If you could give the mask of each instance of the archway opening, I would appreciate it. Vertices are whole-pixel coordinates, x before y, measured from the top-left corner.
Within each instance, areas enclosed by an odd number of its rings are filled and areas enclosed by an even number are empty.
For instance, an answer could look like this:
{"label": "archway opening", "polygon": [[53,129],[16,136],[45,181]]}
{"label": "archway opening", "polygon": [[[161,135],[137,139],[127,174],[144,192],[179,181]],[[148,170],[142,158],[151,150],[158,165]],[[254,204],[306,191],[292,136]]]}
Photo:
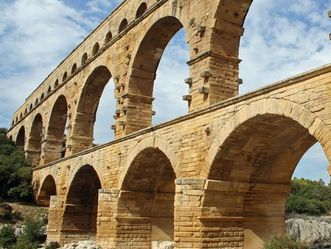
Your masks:
{"label": "archway opening", "polygon": [[25,128],[26,127],[22,126],[19,131],[16,138],[16,146],[22,149],[23,150],[24,150],[25,142]]}
{"label": "archway opening", "polygon": [[66,125],[68,121],[68,108],[66,98],[61,94],[56,101],[53,107],[49,121],[46,139],[45,156],[45,164],[64,157],[66,153]]}
{"label": "archway opening", "polygon": [[37,114],[34,119],[31,129],[29,137],[27,155],[28,159],[30,160],[33,167],[39,166],[41,153],[41,148],[43,132],[43,125],[42,116],[39,114]]}
{"label": "archway opening", "polygon": [[142,2],[136,12],[136,18],[138,18],[142,16],[145,12],[147,9],[147,5],[144,1],[143,4]]}
{"label": "archway opening", "polygon": [[[118,208],[120,224],[131,226],[137,236],[133,239],[142,243],[141,247],[152,248],[162,241],[174,241],[174,214],[175,174],[172,166],[166,155],[158,149],[154,148],[147,148],[138,154],[131,164],[122,185],[121,191],[121,195]],[[144,231],[138,230],[141,225],[146,226],[150,232],[146,234],[146,230]]]}
{"label": "archway opening", "polygon": [[121,22],[119,26],[118,33],[120,33],[127,27],[128,23],[127,19],[125,17]]}
{"label": "archway opening", "polygon": [[66,235],[66,239],[71,243],[83,240],[95,240],[96,238],[97,219],[98,203],[98,190],[101,189],[101,182],[96,172],[92,166],[86,165],[79,169],[75,175],[70,185],[66,200],[64,216],[63,217],[62,233]]}
{"label": "archway opening", "polygon": [[[244,234],[245,249],[261,248],[264,241],[276,235],[285,234],[285,203],[290,190],[291,178],[298,163],[308,149],[318,141],[311,135],[308,130],[292,119],[283,116],[268,114],[264,114],[250,119],[235,128],[229,136],[225,139],[213,161],[208,179],[219,181],[221,185],[229,182],[234,187],[226,193],[220,193],[212,194],[207,194],[205,201],[205,206],[210,207],[215,204],[220,216],[240,217],[237,226],[242,227]],[[227,198],[227,202],[214,201]]]}
{"label": "archway opening", "polygon": [[[129,85],[129,106],[127,112],[127,117],[139,121],[129,121],[126,128],[128,133],[151,126],[152,124],[152,116],[156,114],[153,120],[154,124],[162,122],[183,114],[187,113],[187,104],[182,100],[182,96],[188,92],[188,86],[184,83],[189,73],[189,69],[186,63],[189,56],[189,50],[185,41],[185,34],[183,26],[179,20],[173,17],[164,17],[157,21],[148,31],[140,44],[133,62]],[[154,81],[160,86],[154,88]],[[129,107],[134,105],[134,109]]]}
{"label": "archway opening", "polygon": [[38,195],[37,200],[38,205],[46,207],[49,207],[50,201],[50,197],[56,195],[56,184],[54,178],[50,175],[48,175],[45,179],[42,184]]}
{"label": "archway opening", "polygon": [[[109,122],[113,122],[112,112],[108,109],[115,109],[114,96],[113,90],[114,86],[111,79],[112,76],[108,68],[104,66],[98,66],[89,76],[84,86],[78,105],[78,112],[73,133],[74,134],[73,149],[73,154],[93,146],[94,136],[94,130],[96,118],[100,121],[103,117]],[[96,142],[101,142],[102,143],[107,141],[107,139],[111,138],[113,133],[110,127],[111,123],[106,124],[106,120],[102,120],[102,122],[98,122],[96,131],[98,135]],[[106,94],[103,94],[106,86],[107,84]],[[96,115],[98,110],[98,116]],[[101,100],[99,99],[103,96]]]}

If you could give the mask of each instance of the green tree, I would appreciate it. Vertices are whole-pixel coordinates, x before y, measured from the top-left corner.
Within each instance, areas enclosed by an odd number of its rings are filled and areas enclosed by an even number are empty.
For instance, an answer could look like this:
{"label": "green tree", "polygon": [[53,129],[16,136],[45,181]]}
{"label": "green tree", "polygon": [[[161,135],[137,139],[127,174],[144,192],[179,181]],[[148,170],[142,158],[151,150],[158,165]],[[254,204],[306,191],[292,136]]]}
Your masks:
{"label": "green tree", "polygon": [[0,245],[5,249],[12,248],[12,246],[16,243],[16,239],[15,232],[14,228],[9,226],[5,226],[0,229]]}
{"label": "green tree", "polygon": [[32,177],[32,171],[30,165],[25,158],[24,153],[22,149],[16,147],[15,143],[14,143],[6,137],[7,130],[3,128],[0,128],[0,198],[5,199],[9,198],[16,201],[20,201],[29,202],[33,200],[33,190],[31,185]]}

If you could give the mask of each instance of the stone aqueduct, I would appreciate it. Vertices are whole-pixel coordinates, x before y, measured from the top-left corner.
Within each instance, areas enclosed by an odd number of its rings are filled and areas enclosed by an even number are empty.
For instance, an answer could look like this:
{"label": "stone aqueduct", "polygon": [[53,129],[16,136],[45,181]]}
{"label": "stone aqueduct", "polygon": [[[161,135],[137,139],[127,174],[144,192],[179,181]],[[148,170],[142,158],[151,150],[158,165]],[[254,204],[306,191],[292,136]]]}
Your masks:
{"label": "stone aqueduct", "polygon": [[[38,203],[49,207],[48,240],[62,243],[87,239],[95,239],[105,248],[152,248],[156,241],[175,240],[175,248],[260,248],[264,240],[284,231],[285,200],[290,188],[290,179],[299,160],[309,147],[319,141],[330,161],[331,157],[331,65],[326,66],[286,80],[249,94],[238,97],[238,51],[244,20],[253,0],[126,0],[91,33],[48,77],[27,99],[15,113],[8,136],[24,149],[34,168],[33,179]],[[189,92],[184,98],[188,103],[188,115],[151,127],[154,78],[162,53],[170,39],[181,28],[185,28],[190,54],[190,77],[186,81],[189,86]],[[100,96],[110,78],[114,79],[115,87],[116,108],[114,129],[116,140],[93,148],[93,126]]]}

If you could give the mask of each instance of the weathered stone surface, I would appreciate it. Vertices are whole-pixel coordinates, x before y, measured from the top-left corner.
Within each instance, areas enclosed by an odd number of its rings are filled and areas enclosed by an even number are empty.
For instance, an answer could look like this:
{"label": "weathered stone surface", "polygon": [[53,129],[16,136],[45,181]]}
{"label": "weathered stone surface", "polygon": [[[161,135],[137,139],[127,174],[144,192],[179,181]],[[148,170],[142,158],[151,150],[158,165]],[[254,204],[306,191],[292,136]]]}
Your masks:
{"label": "weathered stone surface", "polygon": [[286,221],[286,230],[287,234],[292,235],[298,240],[305,241],[309,243],[312,243],[320,241],[325,241],[330,239],[331,237],[330,231],[331,227],[331,225],[325,222],[321,222],[317,220],[310,219],[306,220],[302,219],[290,219]]}

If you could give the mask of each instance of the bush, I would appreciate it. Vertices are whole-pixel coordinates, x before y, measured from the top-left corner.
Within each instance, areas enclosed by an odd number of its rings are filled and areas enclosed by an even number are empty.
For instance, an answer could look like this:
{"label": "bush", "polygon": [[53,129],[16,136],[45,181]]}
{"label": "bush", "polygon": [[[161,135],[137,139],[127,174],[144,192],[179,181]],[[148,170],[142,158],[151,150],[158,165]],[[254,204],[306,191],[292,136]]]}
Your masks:
{"label": "bush", "polygon": [[35,220],[31,217],[27,217],[25,223],[25,225],[23,229],[23,233],[18,237],[17,243],[14,249],[37,249],[42,237],[42,228],[44,225],[42,221],[40,220]]}
{"label": "bush", "polygon": [[0,244],[3,248],[7,249],[8,248],[12,248],[12,247],[15,243],[16,242],[15,229],[9,226],[5,226],[0,229]]}
{"label": "bush", "polygon": [[306,243],[294,240],[296,239],[292,237],[282,236],[277,236],[275,237],[269,241],[266,242],[264,246],[264,249],[309,249],[308,245]]}

